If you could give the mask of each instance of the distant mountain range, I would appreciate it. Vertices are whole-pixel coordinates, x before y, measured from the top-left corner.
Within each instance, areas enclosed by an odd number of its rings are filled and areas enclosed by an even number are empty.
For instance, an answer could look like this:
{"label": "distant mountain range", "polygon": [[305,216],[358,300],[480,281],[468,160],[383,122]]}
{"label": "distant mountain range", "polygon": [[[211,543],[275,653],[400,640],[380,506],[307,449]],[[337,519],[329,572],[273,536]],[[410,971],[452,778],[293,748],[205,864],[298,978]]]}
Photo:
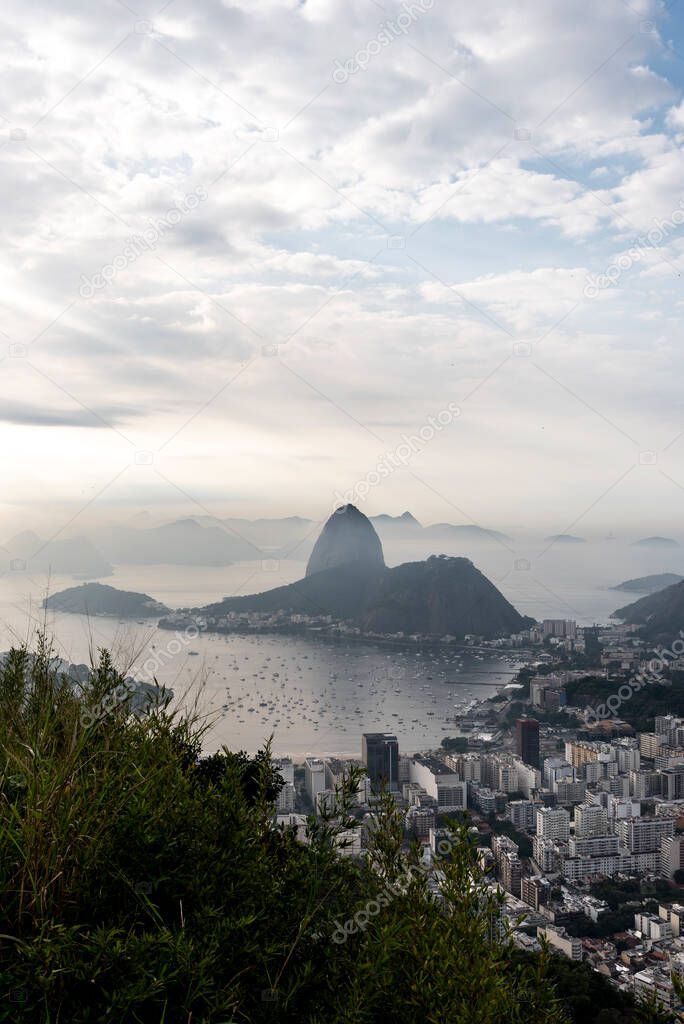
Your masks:
{"label": "distant mountain range", "polygon": [[353,506],[347,504],[329,518],[316,544],[304,579],[260,594],[229,598],[201,609],[203,616],[220,617],[232,612],[273,612],[281,610],[308,615],[328,615],[352,621],[365,631],[392,633],[422,633],[440,636],[449,634],[461,638],[468,633],[491,637],[521,629],[533,621],[520,615],[491,582],[466,558],[432,556],[425,561],[407,563],[391,569],[385,568],[381,543],[371,521]]}
{"label": "distant mountain range", "polygon": [[10,539],[5,546],[6,556],[4,560],[6,569],[39,573],[74,574],[87,578],[99,578],[111,575],[114,569],[111,564],[87,537],[79,536],[63,539],[59,538],[45,541],[32,531],[25,531]]}
{"label": "distant mountain range", "polygon": [[661,642],[668,642],[679,634],[679,630],[684,630],[684,580],[642,598],[615,611],[613,616],[629,623],[643,626],[643,635],[650,640]]}
{"label": "distant mountain range", "polygon": [[[6,543],[5,569],[21,568],[38,573],[68,574],[85,579],[98,579],[112,574],[114,565],[151,565],[156,564],[222,567],[238,562],[271,559],[305,561],[310,557],[322,525],[314,520],[297,516],[255,519],[202,516],[182,519],[160,525],[153,523],[148,513],[140,513],[125,524],[101,525],[79,536],[46,540],[29,531],[18,534]],[[506,544],[512,541],[506,533],[474,524],[435,523],[424,527],[409,511],[396,516],[382,514],[369,518],[381,542],[391,546],[392,560],[396,561],[400,542],[412,543],[414,554],[422,554],[436,547],[459,555],[476,551],[480,545]],[[679,547],[675,539],[655,536],[633,542],[637,547]],[[547,541],[566,545],[584,543],[584,539],[568,534],[547,536]]]}
{"label": "distant mountain range", "polygon": [[161,616],[168,613],[170,609],[165,605],[142,593],[126,591],[98,583],[87,583],[80,586],[69,588],[43,599],[43,607],[51,610],[79,614],[104,615],[135,619]]}
{"label": "distant mountain range", "polygon": [[[256,561],[266,558],[305,560],[309,557],[321,528],[321,522],[296,516],[268,519],[219,518],[208,516],[183,519],[160,525],[152,525],[148,513],[140,513],[127,524],[109,524],[92,529],[87,535],[46,541],[29,531],[19,534],[4,545],[8,555],[6,568],[24,568],[34,572],[72,575],[86,579],[98,579],[112,574],[114,565],[145,565],[158,564],[208,566],[220,567],[243,561]],[[505,534],[474,525],[455,525],[441,522],[424,528],[408,511],[399,516],[379,515],[371,520],[380,538],[389,541],[420,540],[454,545],[475,541],[489,542],[510,540]]]}
{"label": "distant mountain range", "polygon": [[236,538],[237,536],[260,551],[258,557],[294,558],[303,560],[306,556],[299,550],[302,545],[312,546],[321,524],[313,520],[296,516],[281,518],[265,518],[253,520],[241,518],[219,518],[208,516],[197,516],[196,521],[203,526],[220,528]]}
{"label": "distant mountain range", "polygon": [[411,513],[407,511],[400,515],[396,516],[385,514],[369,517],[370,521],[379,535],[389,540],[414,539],[424,532],[423,527]]}
{"label": "distant mountain range", "polygon": [[611,588],[612,590],[630,593],[651,594],[682,581],[684,577],[674,573],[661,573],[628,580],[621,583]]}
{"label": "distant mountain range", "polygon": [[247,539],[236,532],[215,526],[204,526],[191,517],[163,525],[143,528],[124,526],[114,526],[99,529],[92,535],[98,547],[114,564],[159,564],[225,566],[237,561],[254,560],[264,557],[262,551]]}
{"label": "distant mountain range", "polygon": [[473,524],[456,525],[448,523],[439,523],[423,527],[410,512],[406,511],[401,515],[394,517],[387,515],[380,515],[369,518],[382,539],[392,540],[441,539],[445,540],[510,541],[510,537],[503,533]]}
{"label": "distant mountain range", "polygon": [[[298,517],[253,520],[239,519],[214,519],[210,517],[198,517],[197,521],[204,525],[212,525],[231,530],[259,547],[270,557],[305,560],[311,553],[313,546],[323,524],[314,520]],[[486,542],[510,540],[506,534],[475,525],[459,525],[440,523],[424,527],[409,511],[397,516],[382,514],[369,518],[382,541],[399,541],[440,540],[455,542],[478,541]]]}

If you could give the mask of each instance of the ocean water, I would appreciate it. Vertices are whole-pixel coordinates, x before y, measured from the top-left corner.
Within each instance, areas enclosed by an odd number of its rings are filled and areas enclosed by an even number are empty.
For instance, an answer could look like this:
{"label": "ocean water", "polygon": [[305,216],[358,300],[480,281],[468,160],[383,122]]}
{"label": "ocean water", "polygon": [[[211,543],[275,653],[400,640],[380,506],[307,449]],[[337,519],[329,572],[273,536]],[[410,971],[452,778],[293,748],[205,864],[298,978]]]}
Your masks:
{"label": "ocean water", "polygon": [[208,746],[225,743],[231,748],[255,749],[271,734],[275,752],[296,754],[317,753],[359,756],[363,731],[387,731],[397,734],[402,751],[435,748],[445,735],[454,734],[455,705],[495,695],[496,689],[510,680],[516,665],[507,658],[477,657],[450,652],[389,649],[365,642],[333,641],[287,637],[218,636],[207,634],[194,641],[191,649],[198,650],[204,684],[199,706],[215,718]]}
{"label": "ocean water", "polygon": [[[418,750],[436,746],[448,734],[455,703],[491,695],[514,674],[516,663],[487,656],[480,660],[470,655],[423,653],[358,642],[336,642],[310,637],[239,636],[201,635],[191,641],[157,629],[155,624],[42,612],[41,601],[48,589],[53,593],[75,584],[70,576],[42,577],[20,572],[0,576],[0,649],[31,640],[37,629],[46,628],[59,655],[73,662],[89,662],[101,647],[111,650],[120,669],[149,680],[151,673],[174,688],[178,700],[197,709],[210,726],[205,742],[208,750],[225,744],[234,749],[257,750],[271,734],[275,752],[300,756],[307,753],[359,754],[362,731],[387,730],[396,733],[404,750]],[[574,617],[581,625],[608,621],[611,612],[632,598],[608,589],[622,580],[655,572],[684,572],[683,550],[647,549],[616,543],[548,546],[542,542],[516,545],[515,551],[498,544],[444,552],[467,555],[521,612],[536,617]],[[105,582],[120,588],[142,591],[172,607],[200,606],[225,596],[262,591],[302,577],[303,562],[268,560],[219,568],[194,568],[171,566],[120,566]],[[384,545],[388,564],[423,558],[434,551],[410,545]]]}
{"label": "ocean water", "polygon": [[[43,612],[40,606],[47,581],[18,574],[0,579],[0,629],[2,649],[29,639],[43,627],[54,640],[55,653],[72,662],[90,662],[101,648],[108,648],[121,669],[145,680],[153,677],[173,687],[177,702],[197,713],[208,726],[204,749],[211,751],[222,746],[255,752],[272,736],[274,752],[301,757],[309,753],[359,756],[363,731],[390,731],[397,734],[403,751],[434,748],[452,731],[456,704],[491,696],[512,677],[517,664],[506,658],[448,652],[404,650],[363,642],[297,637],[202,634],[190,639],[181,632],[158,630],[154,622],[121,622],[115,619]],[[106,581],[123,589],[139,589],[174,606],[196,605],[218,599],[226,590],[226,569],[179,571],[166,567],[124,568]],[[51,593],[74,584],[71,578],[55,577],[50,580]],[[246,580],[250,574],[243,564],[235,578]]]}

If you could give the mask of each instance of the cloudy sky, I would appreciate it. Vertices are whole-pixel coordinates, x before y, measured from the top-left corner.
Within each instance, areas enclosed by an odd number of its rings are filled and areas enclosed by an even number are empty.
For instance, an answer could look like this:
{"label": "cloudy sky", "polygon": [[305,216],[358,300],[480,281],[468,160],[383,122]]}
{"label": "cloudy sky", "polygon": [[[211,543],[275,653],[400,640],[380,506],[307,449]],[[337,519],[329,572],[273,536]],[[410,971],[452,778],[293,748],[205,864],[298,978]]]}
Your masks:
{"label": "cloudy sky", "polygon": [[584,533],[609,527],[644,532],[675,532],[684,512],[684,416],[681,314],[684,304],[684,10],[680,0],[548,0],[471,2],[368,0],[100,0],[96,14],[86,0],[5,0],[1,63],[0,162],[3,209],[0,442],[5,520],[119,514],[146,508],[158,513],[322,516],[335,498],[365,483],[367,513],[412,511],[421,519]]}

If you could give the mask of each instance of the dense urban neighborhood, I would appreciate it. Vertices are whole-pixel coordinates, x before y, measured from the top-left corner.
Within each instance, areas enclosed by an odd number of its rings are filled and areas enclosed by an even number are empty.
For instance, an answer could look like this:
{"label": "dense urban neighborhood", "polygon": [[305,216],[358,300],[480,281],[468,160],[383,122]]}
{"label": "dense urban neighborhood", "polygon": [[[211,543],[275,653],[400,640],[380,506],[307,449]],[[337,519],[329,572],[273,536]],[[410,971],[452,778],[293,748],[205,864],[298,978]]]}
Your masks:
{"label": "dense urban neighborhood", "polygon": [[[684,662],[682,641],[654,649],[634,625],[579,627],[571,620],[545,620],[520,633],[490,641],[478,636],[465,637],[465,647],[518,650],[525,667],[491,699],[463,701],[456,711],[452,729],[438,750],[404,753],[393,733],[367,732],[360,736],[360,760],[308,756],[302,763],[284,756],[274,762],[284,784],[278,797],[278,822],[295,825],[306,842],[306,815],[334,816],[343,783],[355,763],[366,770],[356,793],[355,824],[342,835],[341,852],[362,858],[375,821],[374,805],[391,791],[403,816],[406,843],[418,842],[435,897],[440,898],[440,854],[454,821],[467,822],[490,885],[505,893],[501,924],[522,951],[539,951],[543,943],[557,955],[586,963],[622,991],[673,1012],[681,1008],[673,979],[684,979]],[[414,636],[414,643],[428,643],[430,638]]]}

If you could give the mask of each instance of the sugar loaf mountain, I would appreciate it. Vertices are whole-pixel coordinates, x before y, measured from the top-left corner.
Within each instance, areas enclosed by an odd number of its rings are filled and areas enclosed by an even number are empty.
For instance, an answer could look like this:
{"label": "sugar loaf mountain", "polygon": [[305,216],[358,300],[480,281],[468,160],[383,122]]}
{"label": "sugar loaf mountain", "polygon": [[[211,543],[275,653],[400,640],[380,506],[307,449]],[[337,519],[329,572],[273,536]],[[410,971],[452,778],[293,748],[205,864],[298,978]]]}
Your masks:
{"label": "sugar loaf mountain", "polygon": [[201,609],[202,615],[219,617],[234,612],[270,612],[283,611],[308,615],[329,615],[352,622],[363,630],[376,633],[418,633],[436,636],[450,635],[459,638],[469,633],[490,637],[518,631],[532,622],[516,610],[468,558],[439,555],[389,568],[385,565],[382,544],[371,521],[352,504],[340,507],[330,516],[313,548],[304,578],[294,583],[250,596],[229,598]]}

